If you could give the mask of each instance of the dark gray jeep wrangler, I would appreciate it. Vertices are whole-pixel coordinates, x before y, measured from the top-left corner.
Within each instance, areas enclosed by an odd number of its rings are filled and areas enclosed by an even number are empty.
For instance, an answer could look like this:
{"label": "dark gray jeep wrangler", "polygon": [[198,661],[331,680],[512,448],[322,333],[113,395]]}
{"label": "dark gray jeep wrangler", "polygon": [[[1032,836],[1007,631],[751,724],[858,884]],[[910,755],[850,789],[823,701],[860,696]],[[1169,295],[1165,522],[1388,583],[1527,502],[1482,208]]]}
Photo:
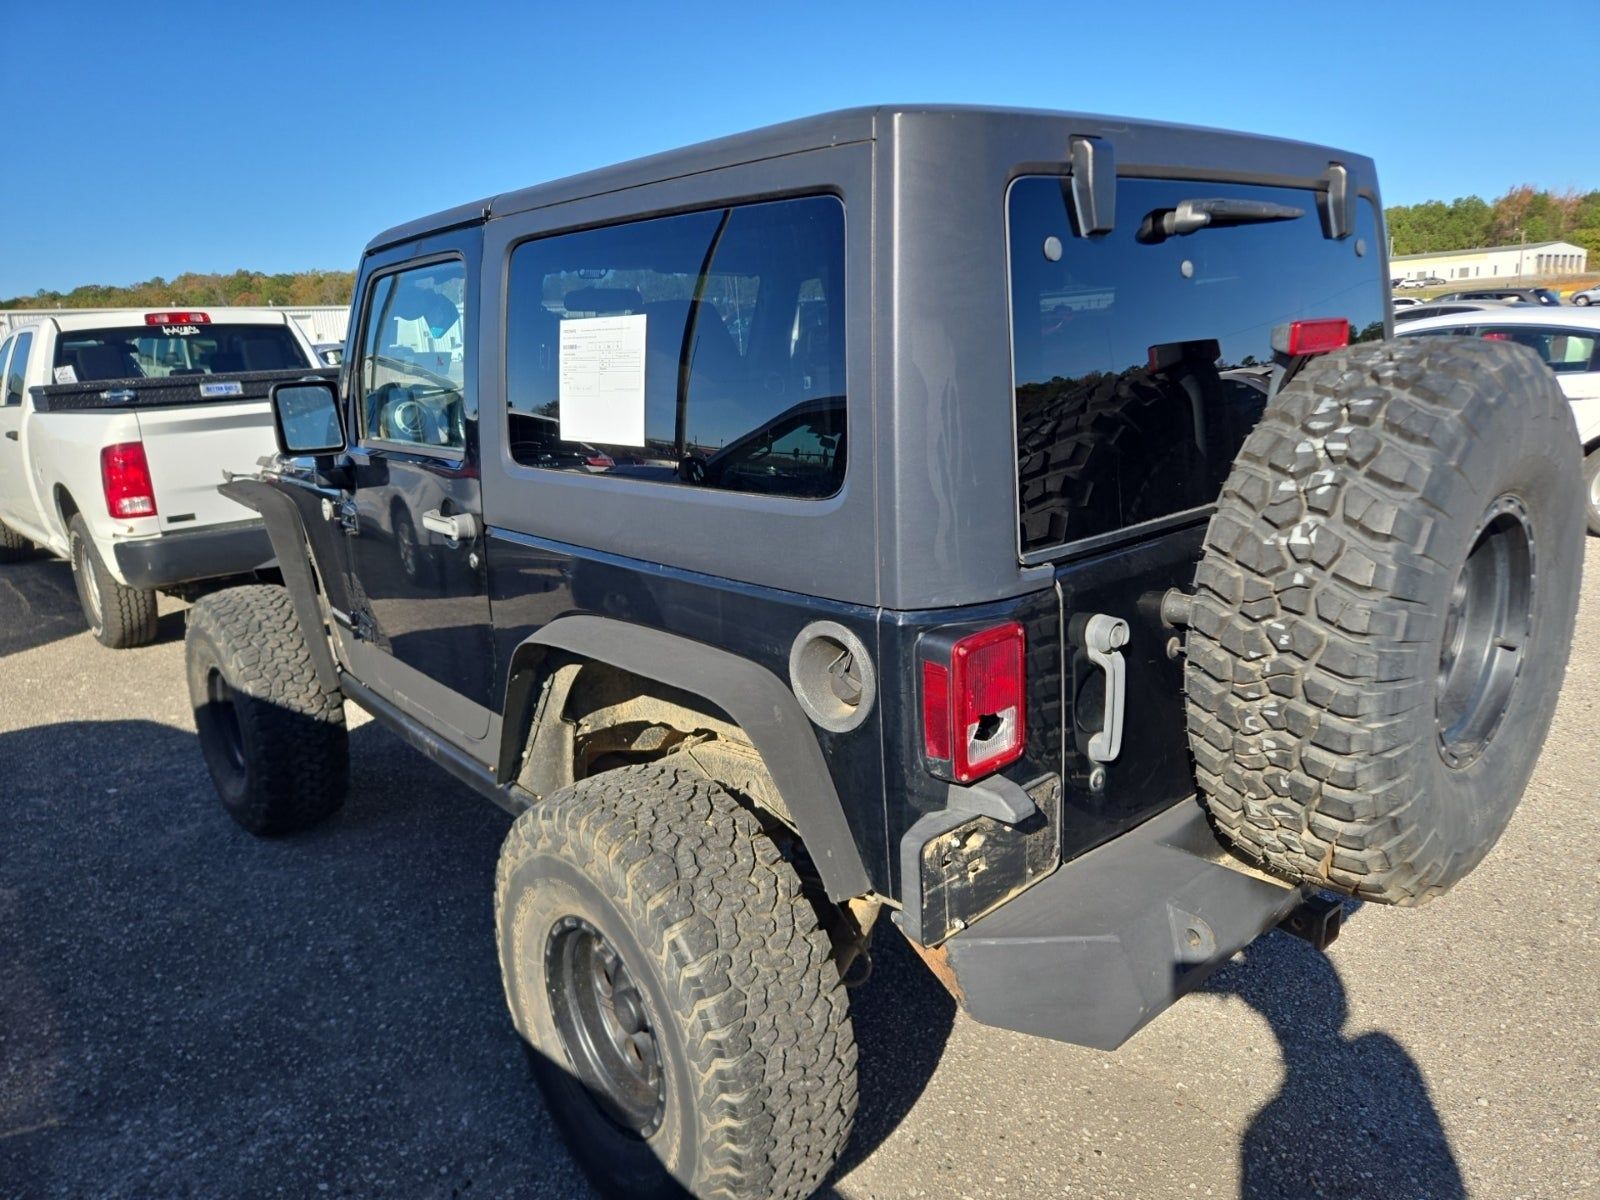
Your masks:
{"label": "dark gray jeep wrangler", "polygon": [[1325,944],[1340,912],[1324,891],[1413,906],[1442,894],[1481,860],[1509,821],[1552,716],[1574,620],[1584,521],[1578,442],[1555,380],[1525,349],[1464,339],[1388,341],[1388,274],[1377,179],[1367,158],[1299,143],[1061,113],[889,107],[804,120],[469,204],[381,234],[364,253],[342,377],[277,387],[278,459],[223,490],[266,518],[285,584],[219,592],[191,610],[187,668],[204,753],[227,810],[252,833],[292,832],[331,814],[348,786],[344,702],[352,701],[515,816],[500,859],[495,910],[507,1000],[556,1119],[602,1189],[627,1196],[804,1197],[821,1184],[849,1135],[857,1094],[847,985],[864,974],[869,934],[884,914],[977,1021],[1104,1049],[1116,1047],[1238,949],[1281,922]]}

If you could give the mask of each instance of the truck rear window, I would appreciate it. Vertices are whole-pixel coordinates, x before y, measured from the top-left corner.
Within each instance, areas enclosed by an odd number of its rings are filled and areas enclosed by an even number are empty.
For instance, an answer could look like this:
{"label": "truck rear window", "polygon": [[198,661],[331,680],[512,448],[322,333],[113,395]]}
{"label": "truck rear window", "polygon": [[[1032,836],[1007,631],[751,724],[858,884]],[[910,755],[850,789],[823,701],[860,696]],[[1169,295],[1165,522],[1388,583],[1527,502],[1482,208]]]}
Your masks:
{"label": "truck rear window", "polygon": [[[56,382],[89,382],[134,378],[161,378],[308,368],[312,365],[290,330],[282,325],[252,324],[172,325],[62,331],[58,339],[54,366],[58,369]],[[71,367],[72,379],[60,377],[59,368]]]}
{"label": "truck rear window", "polygon": [[[1273,327],[1298,319],[1346,317],[1355,340],[1383,337],[1384,292],[1377,218],[1369,201],[1358,201],[1355,235],[1338,241],[1325,238],[1314,191],[1152,179],[1118,179],[1115,230],[1089,238],[1074,236],[1068,179],[1025,176],[1011,186],[1008,205],[1021,556],[1029,560],[1047,559],[1068,545],[1213,504],[1243,439],[1259,418],[1267,398]],[[1190,199],[1264,201],[1301,215],[1162,236],[1148,221]]]}

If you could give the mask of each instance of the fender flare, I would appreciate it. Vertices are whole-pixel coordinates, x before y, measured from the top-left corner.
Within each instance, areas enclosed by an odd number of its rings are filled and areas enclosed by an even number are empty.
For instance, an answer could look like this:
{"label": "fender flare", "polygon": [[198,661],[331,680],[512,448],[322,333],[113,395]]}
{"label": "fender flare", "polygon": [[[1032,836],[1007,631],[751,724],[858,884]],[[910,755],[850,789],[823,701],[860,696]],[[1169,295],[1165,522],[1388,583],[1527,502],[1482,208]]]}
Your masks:
{"label": "fender flare", "polygon": [[831,899],[842,900],[874,890],[811,725],[789,688],[773,673],[746,658],[691,639],[623,621],[588,615],[559,617],[519,644],[512,654],[506,692],[498,775],[501,782],[514,777],[546,673],[545,661],[553,651],[607,664],[706,699],[741,727],[761,756],[793,819]]}
{"label": "fender flare", "polygon": [[323,627],[323,613],[304,547],[309,544],[301,514],[293,499],[274,485],[260,480],[239,478],[219,485],[219,493],[260,514],[267,529],[284,583],[289,592],[320,682],[329,690],[339,690],[343,684],[326,637],[312,634]]}

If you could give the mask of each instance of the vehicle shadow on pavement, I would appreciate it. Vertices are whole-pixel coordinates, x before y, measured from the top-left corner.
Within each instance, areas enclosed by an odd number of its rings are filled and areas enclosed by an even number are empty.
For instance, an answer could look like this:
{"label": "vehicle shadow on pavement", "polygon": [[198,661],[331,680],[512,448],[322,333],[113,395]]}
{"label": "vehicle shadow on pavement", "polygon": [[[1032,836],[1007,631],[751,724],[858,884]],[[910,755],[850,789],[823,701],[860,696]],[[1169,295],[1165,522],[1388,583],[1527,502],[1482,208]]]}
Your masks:
{"label": "vehicle shadow on pavement", "polygon": [[0,657],[20,653],[87,631],[87,624],[78,600],[69,565],[38,553],[21,561],[0,566]]}
{"label": "vehicle shadow on pavement", "polygon": [[[342,811],[318,829],[288,838],[254,839],[228,819],[215,798],[194,733],[152,721],[71,721],[0,734],[0,1193],[7,1196],[366,1195],[575,1197],[589,1194],[540,1097],[504,1005],[493,933],[493,878],[508,818],[371,723],[351,731],[353,789]],[[861,1116],[843,1170],[862,1160],[898,1125],[927,1083],[953,1022],[954,1004],[888,928],[876,943],[878,977],[852,994],[861,1068]]]}
{"label": "vehicle shadow on pavement", "polygon": [[1306,943],[1277,931],[1251,945],[1244,960],[1226,964],[1200,990],[1240,998],[1266,1019],[1280,1045],[1285,1075],[1277,1094],[1253,1117],[1240,1146],[1242,1200],[1280,1200],[1284,1197],[1427,1197],[1431,1200],[1465,1200],[1467,1194],[1458,1164],[1418,1064],[1396,1040],[1381,1031],[1347,1037],[1348,998],[1333,960]]}
{"label": "vehicle shadow on pavement", "polygon": [[[62,639],[88,633],[88,626],[79,600],[69,564],[36,552],[32,557],[0,567],[0,645],[0,658],[32,650]],[[154,645],[182,640],[185,628],[185,612],[180,609],[159,616]]]}

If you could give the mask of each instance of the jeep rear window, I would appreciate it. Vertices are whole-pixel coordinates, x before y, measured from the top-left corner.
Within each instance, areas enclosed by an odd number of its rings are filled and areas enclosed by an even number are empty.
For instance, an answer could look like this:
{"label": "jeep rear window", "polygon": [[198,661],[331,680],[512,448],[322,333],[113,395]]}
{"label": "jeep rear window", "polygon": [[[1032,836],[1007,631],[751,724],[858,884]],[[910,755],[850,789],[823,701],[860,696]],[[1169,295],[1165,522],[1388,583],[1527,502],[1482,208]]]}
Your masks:
{"label": "jeep rear window", "polygon": [[71,367],[76,382],[91,382],[132,378],[158,378],[308,368],[312,365],[291,332],[283,325],[207,324],[152,326],[62,331],[58,339],[54,367]]}
{"label": "jeep rear window", "polygon": [[[846,463],[843,206],[836,197],[820,196],[723,208],[539,238],[519,245],[511,257],[507,306],[508,447],[514,460],[526,466],[621,476],[662,483],[804,498],[825,498],[840,490]],[[631,318],[599,326],[617,332],[621,352],[642,363],[642,379],[586,390],[582,416],[593,425],[598,404],[638,431],[617,442],[581,434],[571,395],[564,421],[561,359],[596,318]]]}
{"label": "jeep rear window", "polygon": [[[1354,341],[1383,337],[1384,283],[1375,210],[1364,198],[1358,202],[1354,235],[1339,241],[1324,237],[1316,192],[1298,189],[1146,179],[1118,179],[1114,231],[1086,238],[1073,235],[1069,179],[1026,176],[1011,185],[1008,207],[1021,556],[1028,561],[1047,559],[1088,538],[1099,538],[1213,504],[1240,445],[1264,409],[1273,327],[1299,319],[1348,318]],[[1140,239],[1145,218],[1199,199],[1263,201],[1303,212],[1291,219],[1206,227],[1188,234]]]}

